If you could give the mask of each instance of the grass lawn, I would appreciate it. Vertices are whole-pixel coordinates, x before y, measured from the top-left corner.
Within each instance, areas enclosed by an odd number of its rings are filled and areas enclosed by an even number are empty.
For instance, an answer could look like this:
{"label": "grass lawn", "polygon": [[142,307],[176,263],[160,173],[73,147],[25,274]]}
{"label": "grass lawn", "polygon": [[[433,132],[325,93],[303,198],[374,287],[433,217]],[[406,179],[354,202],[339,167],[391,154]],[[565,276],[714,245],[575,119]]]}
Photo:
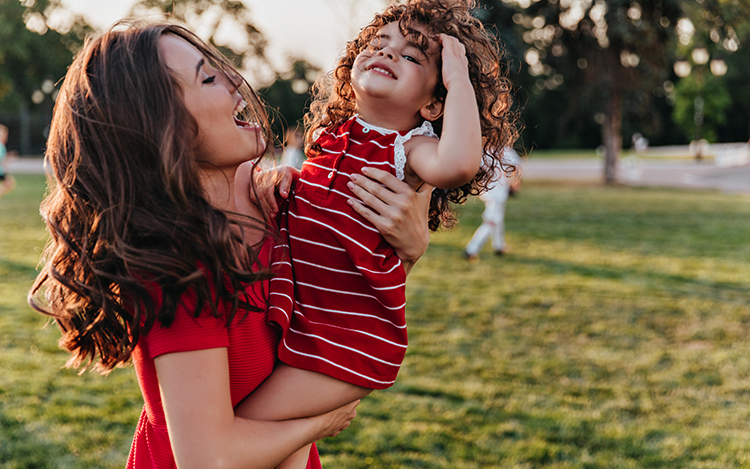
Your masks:
{"label": "grass lawn", "polygon": [[[472,200],[462,209],[458,228],[432,236],[431,247],[409,277],[407,311],[410,327],[410,348],[396,386],[365,398],[351,427],[337,438],[322,441],[320,449],[325,468],[750,468],[750,344],[746,339],[750,326],[750,197],[665,190],[556,185],[529,182],[508,205],[507,226],[511,254],[495,258],[486,247],[478,262],[466,262],[460,252],[480,219],[481,204]],[[44,189],[42,177],[18,176],[18,188],[0,201],[0,370],[0,468],[78,468],[123,467],[142,402],[132,368],[116,370],[108,377],[62,369],[67,357],[56,346],[58,331],[25,305],[25,293],[33,280],[44,233],[37,209]]]}

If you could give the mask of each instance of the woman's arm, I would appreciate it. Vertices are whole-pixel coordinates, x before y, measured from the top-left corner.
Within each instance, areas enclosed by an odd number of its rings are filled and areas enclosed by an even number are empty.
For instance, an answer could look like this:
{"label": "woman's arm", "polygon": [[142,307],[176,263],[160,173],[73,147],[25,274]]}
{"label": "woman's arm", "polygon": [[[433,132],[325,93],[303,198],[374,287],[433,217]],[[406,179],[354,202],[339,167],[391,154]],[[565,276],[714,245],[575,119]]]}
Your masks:
{"label": "woman's arm", "polygon": [[204,350],[166,354],[156,358],[155,363],[172,449],[179,469],[198,468],[247,468],[270,469],[301,447],[327,436],[334,436],[347,427],[356,414],[355,408],[359,401],[320,416],[282,421],[255,421],[235,417],[230,396],[227,348],[216,348]]}
{"label": "woman's arm", "polygon": [[375,168],[366,168],[362,170],[365,177],[353,174],[348,187],[365,205],[352,198],[348,201],[354,210],[375,226],[394,249],[403,263],[407,274],[426,250],[429,243],[428,212],[433,187],[424,183],[416,192],[407,184],[389,173]]}

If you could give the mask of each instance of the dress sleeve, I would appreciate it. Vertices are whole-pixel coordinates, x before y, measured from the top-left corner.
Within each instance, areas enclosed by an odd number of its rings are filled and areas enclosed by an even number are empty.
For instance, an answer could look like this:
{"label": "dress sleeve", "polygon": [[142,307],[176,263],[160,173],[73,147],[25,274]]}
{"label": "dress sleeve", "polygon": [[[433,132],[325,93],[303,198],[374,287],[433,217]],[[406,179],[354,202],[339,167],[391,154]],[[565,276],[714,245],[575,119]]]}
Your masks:
{"label": "dress sleeve", "polygon": [[195,304],[195,298],[186,293],[184,299],[177,308],[174,321],[169,327],[165,327],[157,321],[149,332],[143,338],[146,342],[149,357],[153,359],[162,354],[226,347],[230,346],[228,332],[224,317],[212,317],[208,304],[196,319],[193,315]]}
{"label": "dress sleeve", "polygon": [[403,181],[405,177],[404,168],[405,170],[406,158],[404,144],[414,136],[425,136],[438,139],[430,121],[424,121],[420,127],[413,129],[404,135],[397,135],[394,142],[394,162],[396,175],[399,180]]}

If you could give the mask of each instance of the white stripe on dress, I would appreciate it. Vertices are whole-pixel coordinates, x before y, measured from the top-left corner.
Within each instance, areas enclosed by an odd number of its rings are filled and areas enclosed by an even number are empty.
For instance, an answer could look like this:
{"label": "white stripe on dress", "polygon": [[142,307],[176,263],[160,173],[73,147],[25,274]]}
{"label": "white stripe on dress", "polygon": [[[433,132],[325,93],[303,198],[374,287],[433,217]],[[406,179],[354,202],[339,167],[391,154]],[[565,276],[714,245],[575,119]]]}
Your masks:
{"label": "white stripe on dress", "polygon": [[321,226],[326,228],[338,234],[343,238],[347,239],[352,243],[360,247],[365,251],[375,257],[383,259],[387,258],[385,254],[379,254],[374,252],[366,246],[332,226],[315,219],[308,217],[300,216],[289,212],[289,215],[294,216],[296,219],[309,222],[313,224]]}
{"label": "white stripe on dress", "polygon": [[[316,310],[328,313],[344,315],[361,317],[371,319],[373,319],[389,324],[394,327],[400,329],[406,328],[406,324],[401,325],[394,323],[394,322],[379,316],[371,314],[348,311],[339,310],[304,304],[298,302],[297,304],[305,309]],[[297,310],[298,314],[301,314]]]}
{"label": "white stripe on dress", "polygon": [[379,143],[375,140],[370,140],[365,142],[361,142],[356,140],[350,137],[349,141],[361,146],[363,146],[369,144],[373,144],[377,146],[382,149],[386,149],[390,147],[394,147],[394,143],[393,142],[389,144],[385,145],[383,145]]}
{"label": "white stripe on dress", "polygon": [[392,385],[396,380],[388,381],[384,381],[378,380],[345,367],[320,356],[304,353],[290,348],[284,339],[284,347],[290,352],[299,355],[304,356],[326,362],[333,366],[365,379],[374,382],[382,384],[387,384]]}
{"label": "white stripe on dress", "polygon": [[294,236],[293,237],[290,233],[289,238],[297,241],[318,246],[318,247],[327,248],[333,250],[342,252],[346,252],[346,249],[336,246],[334,246],[314,241],[307,239]]}
{"label": "white stripe on dress", "polygon": [[[387,365],[397,367],[401,365],[395,364],[379,358],[373,356],[358,349],[341,344],[330,340],[318,335],[303,332],[290,327],[289,331],[296,334],[315,339],[318,339],[331,345],[337,347],[348,350],[354,352],[371,359]],[[356,332],[355,330],[350,332]]]}
{"label": "white stripe on dress", "polygon": [[379,233],[377,229],[370,224],[366,222],[361,221],[345,212],[316,204],[313,202],[304,198],[298,196],[295,200],[301,201],[316,209],[330,213],[342,216],[356,223],[366,229],[375,233]]}
{"label": "white stripe on dress", "polygon": [[297,282],[297,286],[302,286],[310,288],[316,290],[320,291],[324,291],[332,293],[337,293],[343,295],[361,297],[374,299],[379,303],[385,308],[389,310],[397,310],[405,307],[405,302],[398,306],[389,306],[383,303],[380,299],[375,296],[362,293],[352,292],[327,288],[321,286],[298,281]]}

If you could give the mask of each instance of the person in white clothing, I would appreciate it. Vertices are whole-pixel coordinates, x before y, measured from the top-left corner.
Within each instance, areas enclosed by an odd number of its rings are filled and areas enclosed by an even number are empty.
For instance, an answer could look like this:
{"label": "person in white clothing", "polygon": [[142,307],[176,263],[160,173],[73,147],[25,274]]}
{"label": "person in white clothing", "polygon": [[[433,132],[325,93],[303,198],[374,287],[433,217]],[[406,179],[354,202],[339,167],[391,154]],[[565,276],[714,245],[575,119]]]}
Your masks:
{"label": "person in white clothing", "polygon": [[[483,193],[479,197],[485,204],[485,209],[482,214],[482,223],[476,230],[463,252],[464,257],[469,260],[477,259],[479,252],[488,240],[491,239],[492,250],[497,255],[503,255],[508,251],[505,239],[504,220],[506,203],[511,191],[517,187],[517,177],[509,177],[501,170],[500,175],[496,182],[487,192]],[[516,166],[521,160],[515,150],[507,147],[504,151],[504,157]]]}

